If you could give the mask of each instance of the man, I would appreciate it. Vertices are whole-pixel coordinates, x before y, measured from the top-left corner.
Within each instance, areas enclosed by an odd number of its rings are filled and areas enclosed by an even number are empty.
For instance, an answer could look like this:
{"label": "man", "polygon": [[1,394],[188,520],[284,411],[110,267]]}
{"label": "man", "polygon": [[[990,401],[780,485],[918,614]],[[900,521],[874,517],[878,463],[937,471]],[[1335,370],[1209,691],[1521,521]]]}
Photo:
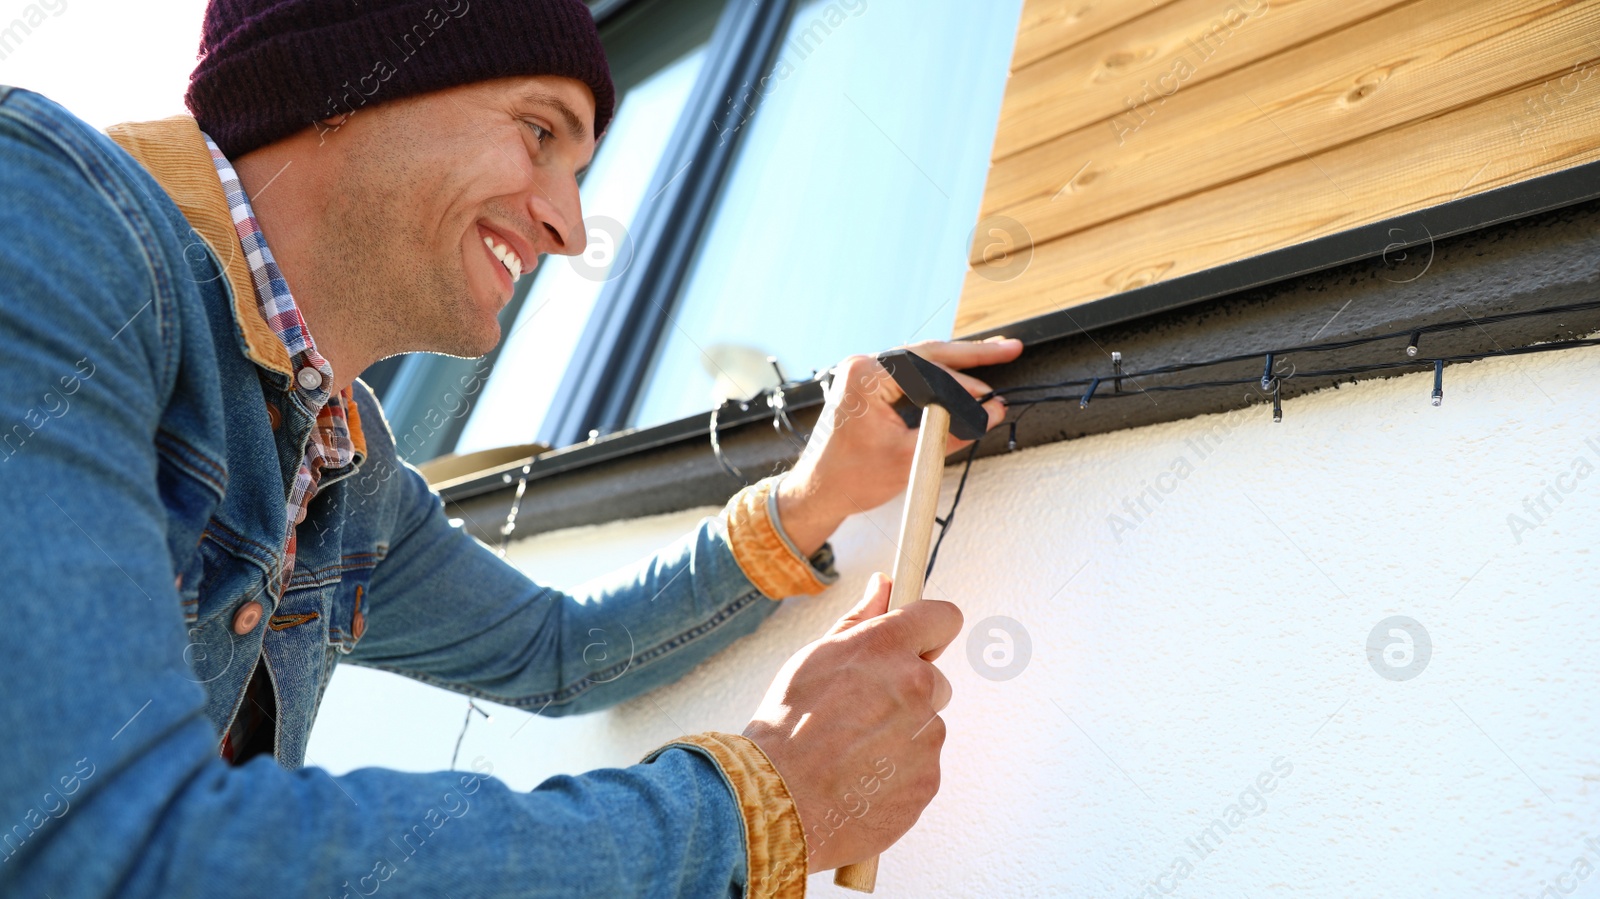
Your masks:
{"label": "man", "polygon": [[[845,516],[898,494],[914,438],[890,407],[896,391],[869,357],[841,364],[818,433],[793,471],[745,489],[689,536],[583,598],[539,587],[447,521],[419,474],[400,463],[375,398],[355,376],[375,360],[410,350],[479,356],[498,342],[497,314],[543,253],[580,254],[585,240],[576,181],[612,114],[613,89],[592,20],[580,0],[368,0],[212,0],[187,100],[194,117],[113,127],[110,141],[39,95],[0,86],[0,412],[7,621],[0,644],[7,680],[0,892],[6,895],[295,895],[800,896],[806,875],[875,855],[907,831],[936,790],[948,683],[931,662],[961,629],[955,606],[926,600],[886,614],[888,582],[877,576],[861,603],[784,667],[744,733],[686,735],[630,768],[555,778],[524,794],[489,777],[491,766],[422,775],[367,768],[338,778],[301,765],[320,697],[340,657],[544,715],[595,710],[670,681],[760,623],[784,596],[818,592],[834,578],[825,541]],[[924,354],[953,368],[1012,360],[1019,344],[923,344]],[[626,630],[635,650],[624,666],[583,652],[596,628]]]}

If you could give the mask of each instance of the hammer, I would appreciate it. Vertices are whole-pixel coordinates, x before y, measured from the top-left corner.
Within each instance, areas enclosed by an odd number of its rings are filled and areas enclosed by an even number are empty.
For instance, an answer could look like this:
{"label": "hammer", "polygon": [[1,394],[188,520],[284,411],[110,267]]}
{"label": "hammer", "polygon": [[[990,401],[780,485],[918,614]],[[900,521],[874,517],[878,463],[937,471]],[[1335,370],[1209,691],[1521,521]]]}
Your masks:
{"label": "hammer", "polygon": [[[921,598],[929,555],[946,453],[947,437],[951,434],[962,440],[975,440],[987,433],[988,413],[947,371],[908,350],[897,348],[876,357],[905,396],[894,406],[909,427],[918,427],[918,436],[906,493],[889,602],[890,610]],[[879,859],[875,856],[865,861],[837,869],[834,884],[867,893],[874,891]]]}

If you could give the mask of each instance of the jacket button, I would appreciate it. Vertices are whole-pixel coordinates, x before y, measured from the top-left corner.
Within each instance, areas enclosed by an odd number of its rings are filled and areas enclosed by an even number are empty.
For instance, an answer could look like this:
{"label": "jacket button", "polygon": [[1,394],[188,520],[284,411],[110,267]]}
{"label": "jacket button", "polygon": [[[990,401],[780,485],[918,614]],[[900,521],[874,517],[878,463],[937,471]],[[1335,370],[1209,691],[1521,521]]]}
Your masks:
{"label": "jacket button", "polygon": [[352,620],[352,635],[354,640],[359,641],[364,632],[364,616],[362,607],[364,598],[364,587],[358,584],[355,589],[355,595],[354,610]]}
{"label": "jacket button", "polygon": [[282,417],[281,413],[277,407],[269,402],[266,406],[271,429],[275,431],[279,429],[282,421]]}
{"label": "jacket button", "polygon": [[255,601],[250,601],[241,606],[234,616],[232,628],[236,635],[245,635],[252,631],[257,625],[261,619],[263,610],[261,604]]}

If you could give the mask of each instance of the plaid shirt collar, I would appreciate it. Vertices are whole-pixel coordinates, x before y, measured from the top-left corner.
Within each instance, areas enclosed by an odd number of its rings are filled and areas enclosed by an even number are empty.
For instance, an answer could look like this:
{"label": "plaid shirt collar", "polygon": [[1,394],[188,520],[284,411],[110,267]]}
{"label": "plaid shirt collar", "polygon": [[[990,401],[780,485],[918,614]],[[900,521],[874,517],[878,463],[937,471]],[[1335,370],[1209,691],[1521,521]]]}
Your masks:
{"label": "plaid shirt collar", "polygon": [[303,520],[324,469],[341,468],[353,463],[355,451],[346,410],[351,399],[348,387],[335,395],[327,389],[334,383],[331,366],[318,351],[283,276],[277,266],[248,199],[230,162],[208,135],[203,135],[222,184],[240,243],[248,261],[261,314],[284,345],[293,363],[295,388],[306,408],[316,414],[316,422],[288,500],[287,520],[288,538],[283,575],[285,582],[293,568],[296,526]]}

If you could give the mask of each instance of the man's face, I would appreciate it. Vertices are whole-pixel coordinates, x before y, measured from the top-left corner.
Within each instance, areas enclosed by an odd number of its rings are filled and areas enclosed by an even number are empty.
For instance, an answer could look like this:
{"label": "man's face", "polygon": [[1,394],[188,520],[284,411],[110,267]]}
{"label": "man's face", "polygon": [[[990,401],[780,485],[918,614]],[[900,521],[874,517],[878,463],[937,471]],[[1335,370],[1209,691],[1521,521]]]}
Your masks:
{"label": "man's face", "polygon": [[490,351],[500,339],[497,315],[511,298],[515,274],[528,275],[544,253],[580,255],[586,243],[576,177],[594,156],[594,98],[585,83],[563,77],[541,76],[497,79],[382,103],[358,111],[336,131],[324,132],[321,150],[339,153],[337,187],[331,191],[322,233],[328,235],[323,275],[373,315],[361,317],[371,343],[389,353],[424,350],[472,358]]}

